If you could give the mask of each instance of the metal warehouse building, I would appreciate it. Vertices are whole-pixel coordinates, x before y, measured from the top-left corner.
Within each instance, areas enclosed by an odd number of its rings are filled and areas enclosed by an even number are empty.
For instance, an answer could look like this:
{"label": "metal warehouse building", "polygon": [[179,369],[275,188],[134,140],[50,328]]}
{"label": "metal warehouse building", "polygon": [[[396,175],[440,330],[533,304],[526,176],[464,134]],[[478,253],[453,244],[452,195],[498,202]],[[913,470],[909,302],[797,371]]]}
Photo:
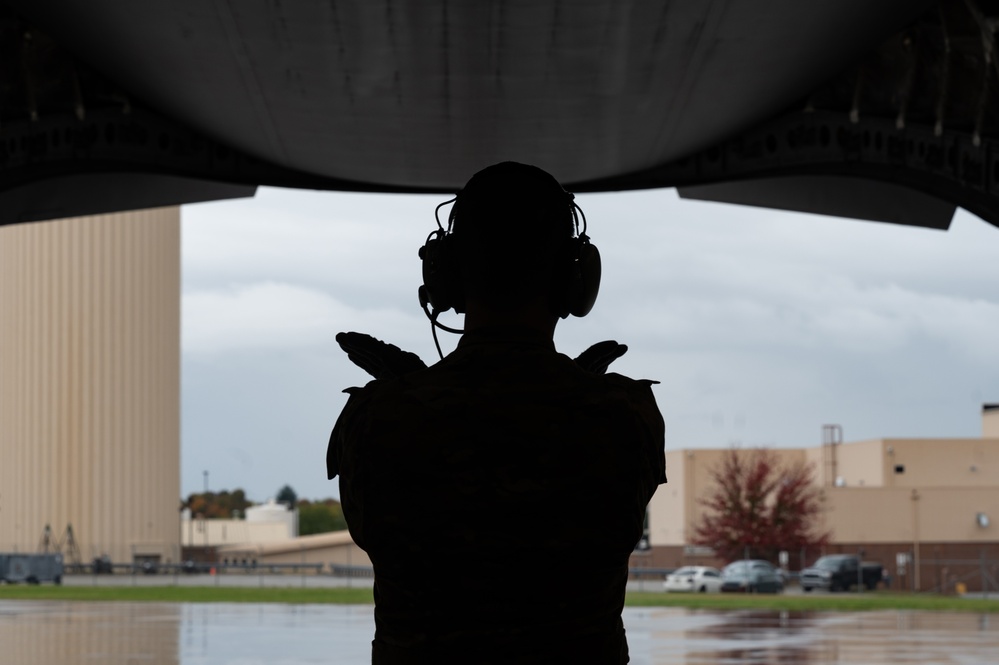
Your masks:
{"label": "metal warehouse building", "polygon": [[115,561],[180,560],[179,512],[180,232],[179,209],[175,207],[0,227],[0,551],[62,550],[69,563],[107,554]]}

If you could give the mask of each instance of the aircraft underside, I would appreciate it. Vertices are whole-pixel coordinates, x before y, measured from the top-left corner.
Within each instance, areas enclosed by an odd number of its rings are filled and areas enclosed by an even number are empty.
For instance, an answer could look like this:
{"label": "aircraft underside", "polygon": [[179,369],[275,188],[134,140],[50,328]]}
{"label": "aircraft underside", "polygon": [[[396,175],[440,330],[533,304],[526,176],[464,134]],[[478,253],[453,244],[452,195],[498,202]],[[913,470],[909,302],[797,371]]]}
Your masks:
{"label": "aircraft underside", "polygon": [[946,229],[958,205],[999,226],[999,69],[995,42],[999,4],[990,0],[809,0],[502,2],[285,2],[249,3],[131,0],[4,0],[0,7],[0,224],[252,195],[258,185],[379,192],[450,192],[488,163],[509,159],[538,164],[577,192],[677,187],[682,196]]}

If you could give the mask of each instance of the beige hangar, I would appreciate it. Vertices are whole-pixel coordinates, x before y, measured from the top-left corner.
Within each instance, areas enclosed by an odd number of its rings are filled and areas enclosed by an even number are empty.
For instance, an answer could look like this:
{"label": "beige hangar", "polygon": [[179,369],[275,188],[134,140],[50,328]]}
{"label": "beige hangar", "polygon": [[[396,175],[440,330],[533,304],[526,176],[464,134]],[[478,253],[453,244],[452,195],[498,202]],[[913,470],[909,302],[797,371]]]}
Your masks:
{"label": "beige hangar", "polygon": [[180,211],[175,207],[0,227],[0,551],[30,552],[60,549],[69,563],[78,558],[83,564],[104,553],[117,562],[140,560],[179,561],[179,529]]}

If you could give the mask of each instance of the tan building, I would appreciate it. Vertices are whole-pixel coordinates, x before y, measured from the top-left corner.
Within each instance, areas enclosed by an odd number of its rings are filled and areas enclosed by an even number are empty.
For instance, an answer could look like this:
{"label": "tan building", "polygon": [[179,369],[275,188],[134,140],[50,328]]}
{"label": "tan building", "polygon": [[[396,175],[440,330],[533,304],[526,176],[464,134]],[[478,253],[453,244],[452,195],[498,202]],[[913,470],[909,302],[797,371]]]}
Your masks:
{"label": "tan building", "polygon": [[[805,461],[812,466],[816,483],[822,487],[825,507],[821,528],[833,534],[829,552],[864,552],[866,558],[882,562],[896,579],[910,589],[946,588],[956,579],[973,588],[984,572],[994,578],[999,571],[999,407],[987,404],[983,409],[983,437],[966,439],[879,439],[841,444],[834,435],[821,447],[772,450],[783,464]],[[660,487],[649,506],[649,551],[633,556],[633,567],[669,568],[689,563],[715,561],[712,554],[692,545],[694,530],[705,510],[702,502],[714,487],[711,471],[728,451],[724,449],[691,449],[666,452],[668,484]],[[799,567],[797,553],[790,553],[792,570]]]}
{"label": "tan building", "polygon": [[189,511],[184,510],[182,522],[182,539],[186,559],[212,563],[252,564],[257,567],[289,565],[321,565],[324,572],[343,573],[345,569],[370,568],[371,564],[367,554],[356,545],[346,530],[298,537],[298,509],[291,510],[271,499],[265,503],[246,509],[246,519],[191,519]]}
{"label": "tan building", "polygon": [[[178,207],[0,227],[0,552],[61,548],[69,563],[78,555],[84,563],[105,553],[118,562],[141,560],[180,560],[179,470],[180,274],[180,228]],[[71,526],[76,547],[71,549],[67,529]],[[52,529],[46,542],[46,525]]]}
{"label": "tan building", "polygon": [[983,408],[983,438],[999,438],[999,404],[986,404]]}
{"label": "tan building", "polygon": [[244,519],[231,519],[217,518],[205,519],[196,517],[192,519],[187,515],[183,515],[181,522],[181,543],[184,549],[193,548],[200,550],[209,550],[223,546],[281,542],[285,542],[294,538],[287,525],[281,522],[250,522]]}
{"label": "tan building", "polygon": [[247,545],[286,542],[298,537],[298,508],[293,509],[271,498],[265,503],[248,507],[243,519],[192,517],[190,510],[185,508],[181,513],[181,543],[185,551],[185,558],[215,561],[214,550],[222,546]]}
{"label": "tan building", "polygon": [[344,530],[305,536],[285,541],[239,546],[225,546],[217,548],[218,561],[252,562],[259,565],[278,564],[322,564],[327,572],[334,571],[338,567],[370,567],[371,563],[366,553],[354,543],[348,531]]}

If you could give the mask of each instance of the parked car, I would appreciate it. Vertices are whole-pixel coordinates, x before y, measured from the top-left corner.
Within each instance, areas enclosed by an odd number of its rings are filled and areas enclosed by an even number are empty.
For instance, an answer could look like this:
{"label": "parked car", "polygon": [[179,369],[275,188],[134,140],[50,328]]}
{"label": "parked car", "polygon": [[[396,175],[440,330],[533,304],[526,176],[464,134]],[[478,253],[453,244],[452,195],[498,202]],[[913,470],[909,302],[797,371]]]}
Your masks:
{"label": "parked car", "polygon": [[664,590],[672,592],[710,592],[714,593],[720,591],[721,585],[721,573],[717,568],[702,566],[687,566],[678,569],[666,576],[664,584]]}
{"label": "parked car", "polygon": [[92,562],[92,568],[93,574],[113,574],[113,564],[110,558],[107,554],[104,554],[99,557],[95,557]]}
{"label": "parked car", "polygon": [[845,554],[821,556],[814,565],[801,571],[800,582],[802,589],[807,592],[813,589],[825,589],[831,592],[842,590],[848,590],[859,583],[870,590],[875,589],[878,582],[882,580],[884,575],[883,567],[879,563],[867,562],[860,563],[858,556]]}
{"label": "parked car", "polygon": [[727,565],[722,572],[721,592],[772,593],[779,593],[783,591],[782,577],[779,570],[772,564],[764,560],[740,560]]}

